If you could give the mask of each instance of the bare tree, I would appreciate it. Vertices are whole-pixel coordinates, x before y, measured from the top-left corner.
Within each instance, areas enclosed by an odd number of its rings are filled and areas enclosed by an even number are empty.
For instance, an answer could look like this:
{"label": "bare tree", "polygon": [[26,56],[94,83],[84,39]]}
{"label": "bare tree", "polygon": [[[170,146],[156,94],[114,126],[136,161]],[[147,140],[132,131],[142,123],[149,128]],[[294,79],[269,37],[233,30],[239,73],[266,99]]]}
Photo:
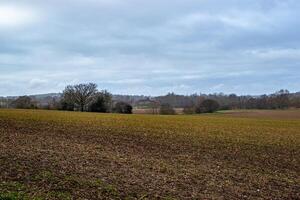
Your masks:
{"label": "bare tree", "polygon": [[158,114],[159,112],[159,106],[160,108],[159,104],[160,105],[158,101],[152,100],[150,100],[150,107],[152,110],[152,114]]}
{"label": "bare tree", "polygon": [[112,108],[112,94],[105,90],[101,91],[96,94],[94,99],[93,102],[90,103],[89,107],[89,111],[92,112],[97,112],[106,113],[111,112]]}
{"label": "bare tree", "polygon": [[88,105],[93,101],[95,96],[97,92],[97,85],[93,83],[87,83],[89,84],[85,84],[71,85],[67,86],[63,92],[63,98],[65,102],[71,105],[74,105],[79,107],[80,111],[82,111],[83,112]]}
{"label": "bare tree", "polygon": [[32,99],[31,97],[27,96],[23,96],[19,97],[15,100],[12,103],[13,107],[20,109],[29,109],[36,108],[36,104]]}
{"label": "bare tree", "polygon": [[275,99],[278,108],[280,109],[284,109],[289,107],[289,91],[287,90],[283,90],[283,89],[275,93],[276,97],[276,101]]}

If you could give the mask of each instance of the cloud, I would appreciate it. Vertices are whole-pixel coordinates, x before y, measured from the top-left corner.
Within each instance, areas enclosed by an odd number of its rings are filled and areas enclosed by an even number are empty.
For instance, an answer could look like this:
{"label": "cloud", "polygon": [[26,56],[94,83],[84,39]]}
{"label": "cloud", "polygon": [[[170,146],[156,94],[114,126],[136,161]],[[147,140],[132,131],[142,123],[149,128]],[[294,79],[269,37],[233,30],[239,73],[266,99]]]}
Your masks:
{"label": "cloud", "polygon": [[215,91],[222,89],[225,85],[223,83],[219,83],[221,84],[214,85],[211,89]]}
{"label": "cloud", "polygon": [[34,78],[36,79],[31,79],[29,82],[29,88],[32,89],[42,88],[49,82],[46,80],[40,79],[38,78]]}
{"label": "cloud", "polygon": [[295,59],[300,60],[300,49],[292,49],[288,48],[286,49],[262,49],[252,50],[249,52],[248,53],[263,59],[267,59],[271,60],[278,59]]}
{"label": "cloud", "polygon": [[32,23],[36,21],[37,19],[36,13],[31,9],[26,7],[22,7],[13,5],[9,5],[3,4],[5,5],[0,4],[0,28],[13,28],[26,25]]}
{"label": "cloud", "polygon": [[296,86],[300,84],[299,59],[300,38],[299,19],[300,2],[295,0],[280,1],[276,0],[246,0],[242,1],[228,0],[225,5],[221,0],[182,0],[164,1],[157,0],[149,1],[127,0],[56,0],[50,1],[28,0],[26,4],[16,0],[4,0],[0,5],[0,87],[0,95],[17,95],[61,91],[66,84],[95,81],[101,89],[107,89],[114,93],[147,94],[158,95],[171,91],[185,94],[197,92],[214,92],[218,90],[229,93],[250,93],[254,94],[274,91],[285,87],[293,91],[299,90]]}

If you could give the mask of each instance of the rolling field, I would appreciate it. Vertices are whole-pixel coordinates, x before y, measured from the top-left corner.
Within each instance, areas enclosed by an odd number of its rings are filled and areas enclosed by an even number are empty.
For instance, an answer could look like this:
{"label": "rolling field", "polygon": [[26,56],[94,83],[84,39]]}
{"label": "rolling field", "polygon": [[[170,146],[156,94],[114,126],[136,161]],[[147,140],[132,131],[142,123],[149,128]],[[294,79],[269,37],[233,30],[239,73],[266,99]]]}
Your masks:
{"label": "rolling field", "polygon": [[[258,112],[247,114],[240,112],[193,116],[123,115],[31,110],[0,110],[0,200],[17,199],[149,199],[300,199],[300,111],[294,111],[275,111],[266,111],[262,114]],[[290,116],[287,112],[293,112]]]}

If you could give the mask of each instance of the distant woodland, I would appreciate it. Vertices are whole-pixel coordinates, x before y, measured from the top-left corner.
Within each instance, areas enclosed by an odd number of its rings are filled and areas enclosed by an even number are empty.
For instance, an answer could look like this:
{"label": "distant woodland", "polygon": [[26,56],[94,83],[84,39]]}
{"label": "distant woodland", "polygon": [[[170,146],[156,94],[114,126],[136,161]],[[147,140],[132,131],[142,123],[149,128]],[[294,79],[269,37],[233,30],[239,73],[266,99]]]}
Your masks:
{"label": "distant woodland", "polygon": [[63,110],[88,112],[117,113],[131,114],[133,109],[149,109],[153,110],[153,114],[175,114],[174,109],[181,108],[185,114],[204,113],[214,112],[218,110],[249,109],[277,109],[300,108],[300,92],[296,93],[291,93],[287,90],[282,90],[269,94],[265,94],[257,96],[246,95],[241,96],[234,94],[224,94],[222,93],[208,94],[179,95],[174,93],[170,93],[166,95],[154,97],[138,95],[114,95],[105,90],[99,90],[96,84],[92,83],[86,84],[68,85],[61,93],[13,97],[0,97],[0,108],[36,109]]}

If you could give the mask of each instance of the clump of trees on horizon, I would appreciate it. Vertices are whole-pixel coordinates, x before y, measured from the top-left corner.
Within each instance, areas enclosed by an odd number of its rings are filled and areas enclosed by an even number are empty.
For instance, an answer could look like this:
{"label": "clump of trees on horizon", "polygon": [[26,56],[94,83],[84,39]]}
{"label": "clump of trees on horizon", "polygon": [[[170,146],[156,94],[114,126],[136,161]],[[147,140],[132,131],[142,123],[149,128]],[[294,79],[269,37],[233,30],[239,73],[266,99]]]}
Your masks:
{"label": "clump of trees on horizon", "polygon": [[113,112],[127,114],[132,114],[132,106],[125,102],[112,102],[112,94],[105,90],[99,92],[96,84],[92,83],[87,84],[69,85],[65,89],[62,94],[61,105],[62,105],[61,110],[68,110],[73,111],[75,110],[83,112],[93,112],[108,113]]}
{"label": "clump of trees on horizon", "polygon": [[63,91],[60,99],[58,100],[54,98],[50,100],[46,106],[38,106],[39,102],[28,96],[23,96],[19,97],[15,100],[10,103],[10,107],[14,108],[25,109],[35,109],[39,108],[44,109],[60,110],[73,111],[90,112],[109,113],[111,112],[127,114],[131,114],[133,109],[131,105],[125,102],[116,102],[112,100],[112,94],[105,90],[98,91],[96,84],[92,83],[88,83],[86,84],[68,85]]}
{"label": "clump of trees on horizon", "polygon": [[198,113],[211,113],[216,112],[219,108],[220,107],[218,102],[214,100],[210,99],[205,99],[207,100],[202,101],[196,108],[195,112]]}
{"label": "clump of trees on horizon", "polygon": [[21,96],[15,100],[11,103],[11,106],[18,109],[36,109],[37,107],[36,103],[33,99],[28,96]]}
{"label": "clump of trees on horizon", "polygon": [[97,87],[97,85],[93,83],[88,83],[88,84],[68,85],[63,92],[62,99],[63,104],[65,105],[67,110],[72,110],[77,109],[81,111],[81,112],[86,111],[88,110],[91,103],[96,100],[96,96],[98,92]]}
{"label": "clump of trees on horizon", "polygon": [[155,97],[120,95],[113,95],[105,90],[99,91],[96,84],[92,83],[88,83],[86,84],[68,85],[62,92],[61,94],[54,97],[47,96],[40,99],[30,96],[23,96],[13,99],[0,98],[0,107],[30,109],[43,109],[62,110],[88,112],[113,113],[111,112],[128,114],[132,113],[133,107],[153,110],[152,114],[160,114],[169,115],[176,114],[177,109],[183,109],[183,114],[210,113],[220,110],[245,109],[277,109],[300,108],[300,93],[291,93],[287,90],[281,90],[270,95],[250,96],[239,96],[235,94],[226,95],[222,93],[214,94],[207,94],[179,95],[172,93],[162,96]]}

